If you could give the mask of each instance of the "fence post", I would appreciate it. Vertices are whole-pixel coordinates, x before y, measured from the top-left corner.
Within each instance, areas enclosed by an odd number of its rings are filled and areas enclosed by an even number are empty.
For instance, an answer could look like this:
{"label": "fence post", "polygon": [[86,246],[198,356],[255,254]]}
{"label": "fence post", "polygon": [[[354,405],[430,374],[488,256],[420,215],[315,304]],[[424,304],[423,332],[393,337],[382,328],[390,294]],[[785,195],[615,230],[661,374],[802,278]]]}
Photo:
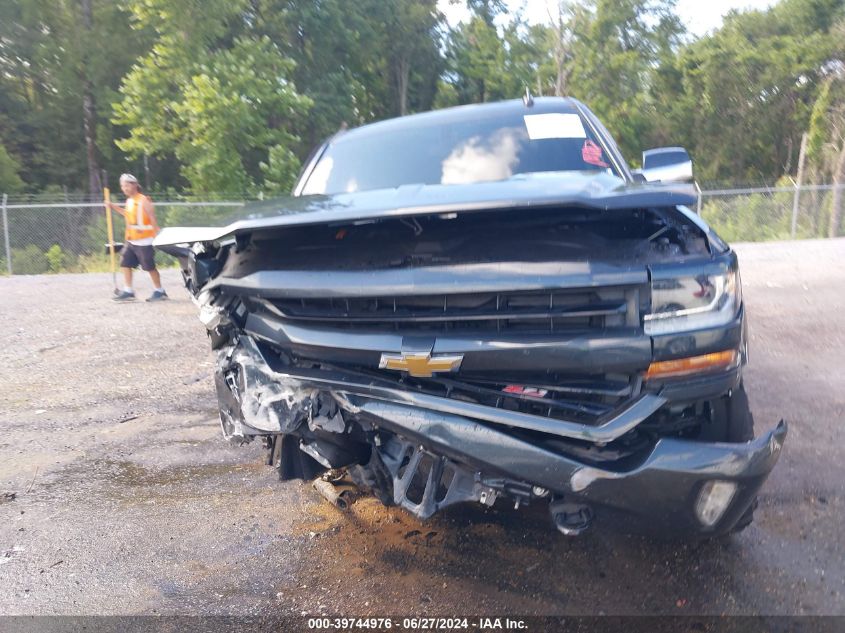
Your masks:
{"label": "fence post", "polygon": [[4,193],[2,197],[2,214],[4,230],[4,241],[6,256],[8,273],[11,277],[13,273],[12,261],[9,237],[9,228],[7,210],[7,202],[8,196]]}
{"label": "fence post", "polygon": [[791,224],[791,239],[795,239],[797,230],[797,219],[799,208],[800,194],[803,178],[806,149],[808,136],[805,131],[802,136],[799,154],[797,177],[797,182],[793,181],[795,188]]}

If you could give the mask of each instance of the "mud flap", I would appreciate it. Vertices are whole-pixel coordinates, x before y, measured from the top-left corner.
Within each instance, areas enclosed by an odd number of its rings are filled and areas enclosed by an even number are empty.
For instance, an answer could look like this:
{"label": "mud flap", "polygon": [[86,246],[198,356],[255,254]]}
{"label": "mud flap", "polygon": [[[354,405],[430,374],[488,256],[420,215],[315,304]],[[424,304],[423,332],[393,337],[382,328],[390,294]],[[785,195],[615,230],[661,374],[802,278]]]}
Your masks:
{"label": "mud flap", "polygon": [[294,479],[312,480],[325,471],[325,467],[321,465],[308,455],[301,451],[299,445],[299,438],[288,435],[276,435],[271,438],[269,448],[271,465],[277,469],[280,480],[284,481]]}

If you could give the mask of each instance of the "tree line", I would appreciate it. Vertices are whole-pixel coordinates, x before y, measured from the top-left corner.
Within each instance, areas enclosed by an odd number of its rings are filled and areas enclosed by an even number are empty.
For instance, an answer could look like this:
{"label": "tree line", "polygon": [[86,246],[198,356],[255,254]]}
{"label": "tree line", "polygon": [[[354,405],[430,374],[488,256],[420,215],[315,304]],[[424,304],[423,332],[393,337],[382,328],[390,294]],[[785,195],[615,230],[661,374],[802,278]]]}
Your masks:
{"label": "tree line", "polygon": [[344,127],[433,108],[519,97],[527,87],[533,94],[573,96],[586,102],[612,131],[629,161],[637,165],[642,148],[679,144],[691,150],[699,182],[761,184],[796,175],[802,140],[806,135],[804,182],[845,182],[845,0],[782,0],[766,11],[731,12],[720,29],[697,38],[686,33],[674,10],[674,0],[562,0],[545,24],[529,24],[501,0],[465,0],[470,19],[451,28],[432,0],[130,0],[8,0],[0,5],[0,191],[99,193],[105,173],[113,185],[119,172],[131,171],[157,191],[269,195],[287,191],[312,147]]}

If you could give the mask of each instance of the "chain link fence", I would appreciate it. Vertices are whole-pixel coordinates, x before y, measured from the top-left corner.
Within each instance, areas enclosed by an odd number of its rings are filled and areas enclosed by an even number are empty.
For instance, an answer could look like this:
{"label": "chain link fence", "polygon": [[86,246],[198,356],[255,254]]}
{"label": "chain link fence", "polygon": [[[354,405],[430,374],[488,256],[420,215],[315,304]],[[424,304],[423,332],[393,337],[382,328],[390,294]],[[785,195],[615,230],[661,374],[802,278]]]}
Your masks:
{"label": "chain link fence", "polygon": [[[89,202],[84,200],[55,202],[48,198],[39,201],[14,199],[4,197],[0,225],[3,235],[3,249],[0,253],[0,274],[34,274],[66,272],[103,272],[111,270],[107,251],[108,237],[105,211],[102,202]],[[228,200],[206,201],[168,200],[154,203],[157,219],[161,226],[198,226],[235,217],[246,202]],[[117,213],[113,213],[114,233],[115,242],[123,242],[124,220]],[[157,265],[164,267],[173,264],[173,259],[163,253],[156,253]]]}
{"label": "chain link fence", "polygon": [[[701,191],[697,207],[698,212],[726,241],[758,241],[821,238],[828,237],[831,232],[831,216],[835,189],[845,194],[845,185],[805,185],[739,189],[712,189]],[[834,227],[833,234],[840,235],[840,227]]]}
{"label": "chain link fence", "polygon": [[[38,274],[54,272],[103,272],[111,270],[106,250],[107,238],[106,220],[102,203],[81,195],[53,197],[35,196],[4,197],[0,219],[3,242],[0,254],[0,274]],[[696,210],[727,241],[756,241],[826,237],[829,231],[834,185],[807,185],[799,188],[790,186],[737,189],[709,189],[700,192]],[[222,196],[207,195],[204,200],[184,199],[155,200],[156,215],[161,226],[197,226],[236,218],[246,201],[224,200]],[[120,215],[114,214],[115,241],[122,241],[124,223]],[[173,259],[162,253],[156,253],[159,266],[173,265]]]}

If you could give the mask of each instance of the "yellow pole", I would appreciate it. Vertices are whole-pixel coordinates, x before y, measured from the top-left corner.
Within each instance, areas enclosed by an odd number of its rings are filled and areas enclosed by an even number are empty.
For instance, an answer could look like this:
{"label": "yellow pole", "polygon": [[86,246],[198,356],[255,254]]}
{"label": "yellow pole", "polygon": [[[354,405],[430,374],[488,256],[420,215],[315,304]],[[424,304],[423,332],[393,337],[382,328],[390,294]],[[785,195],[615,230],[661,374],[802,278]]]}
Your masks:
{"label": "yellow pole", "polygon": [[113,281],[115,286],[115,290],[117,290],[116,279],[116,258],[113,227],[112,214],[110,206],[110,191],[108,187],[103,189],[104,197],[109,247],[111,271],[113,276]]}

